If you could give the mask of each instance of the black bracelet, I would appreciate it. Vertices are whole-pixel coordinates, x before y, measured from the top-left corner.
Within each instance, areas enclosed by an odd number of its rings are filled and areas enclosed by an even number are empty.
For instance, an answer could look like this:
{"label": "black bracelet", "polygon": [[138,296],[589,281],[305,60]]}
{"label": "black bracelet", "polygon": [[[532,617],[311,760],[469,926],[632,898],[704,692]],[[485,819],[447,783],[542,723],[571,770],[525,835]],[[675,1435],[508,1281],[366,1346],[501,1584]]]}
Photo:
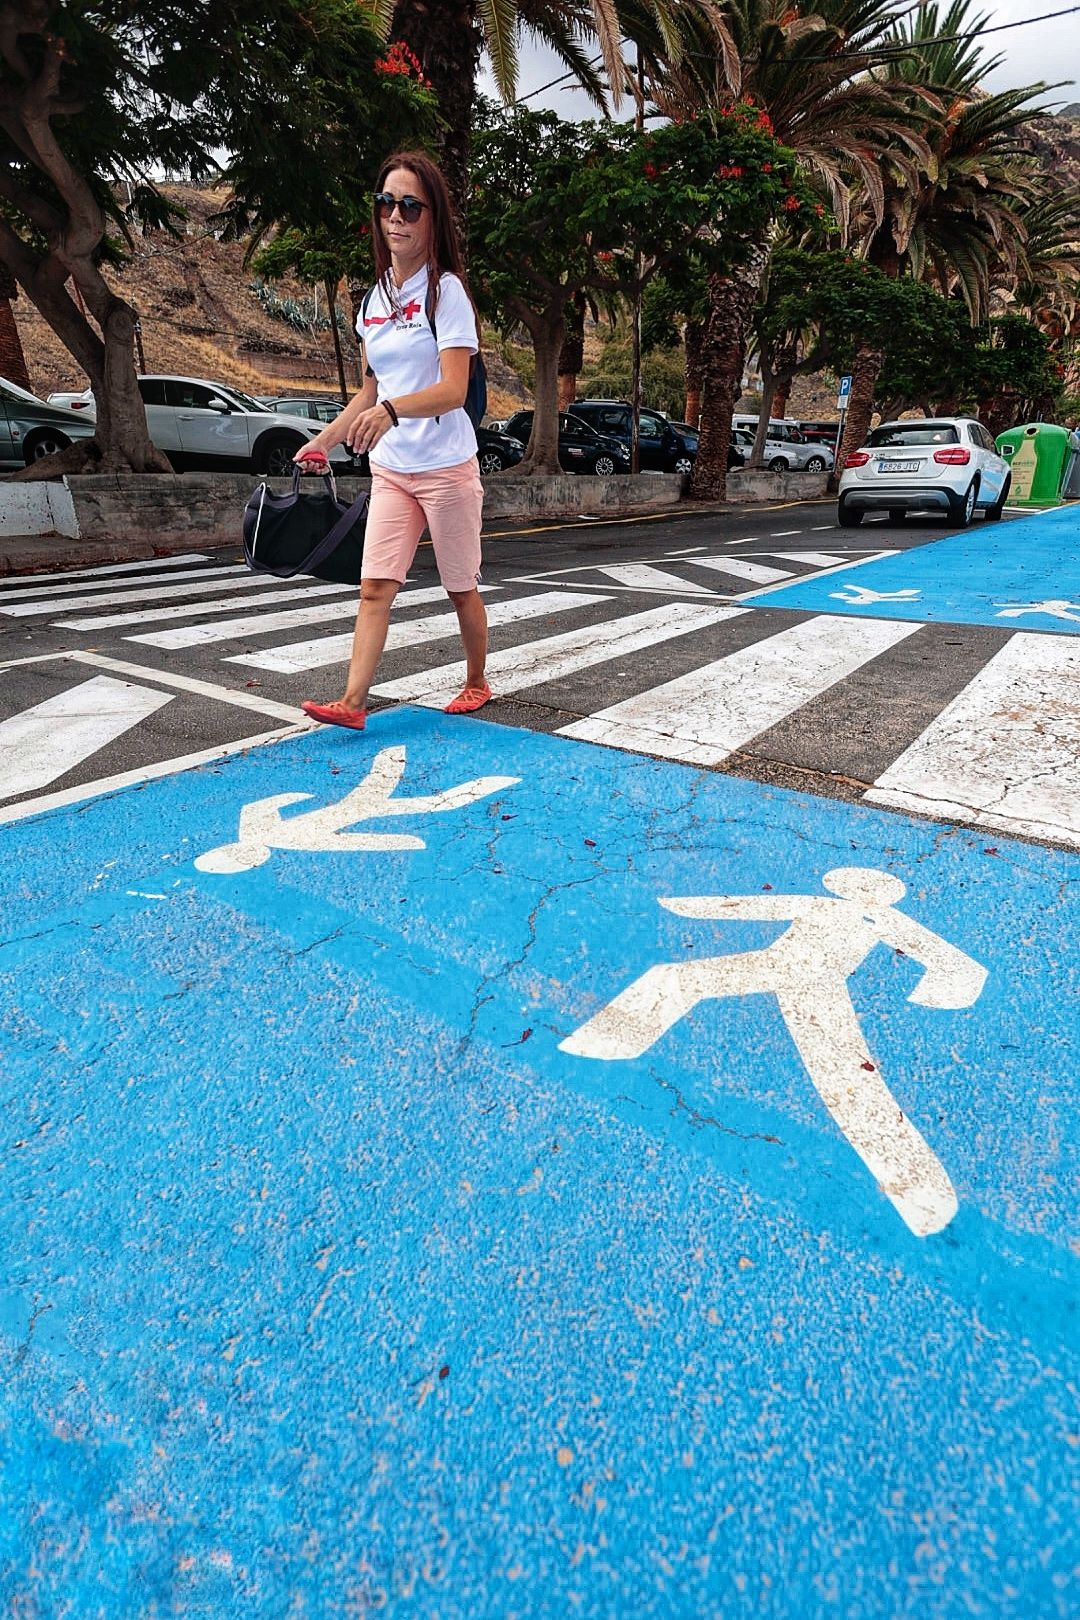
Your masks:
{"label": "black bracelet", "polygon": [[393,426],[399,426],[399,419],[395,408],[389,399],[384,399],[379,401],[390,417]]}

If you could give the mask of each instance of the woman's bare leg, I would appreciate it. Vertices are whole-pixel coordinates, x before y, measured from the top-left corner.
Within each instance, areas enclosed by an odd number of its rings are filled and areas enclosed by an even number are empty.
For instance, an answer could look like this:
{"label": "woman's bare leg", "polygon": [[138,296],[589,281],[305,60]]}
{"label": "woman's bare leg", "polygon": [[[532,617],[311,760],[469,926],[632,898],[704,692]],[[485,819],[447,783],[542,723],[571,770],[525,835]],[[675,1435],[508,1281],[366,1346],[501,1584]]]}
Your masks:
{"label": "woman's bare leg", "polygon": [[457,614],[466,660],[466,687],[480,687],[484,686],[488,636],[488,629],[486,611],[480,592],[475,588],[468,592],[448,592]]}
{"label": "woman's bare leg", "polygon": [[385,645],[391,608],[400,587],[397,581],[390,579],[364,579],[361,584],[361,593],[345,690],[342,701],[347,708],[355,710],[366,709],[369,689]]}

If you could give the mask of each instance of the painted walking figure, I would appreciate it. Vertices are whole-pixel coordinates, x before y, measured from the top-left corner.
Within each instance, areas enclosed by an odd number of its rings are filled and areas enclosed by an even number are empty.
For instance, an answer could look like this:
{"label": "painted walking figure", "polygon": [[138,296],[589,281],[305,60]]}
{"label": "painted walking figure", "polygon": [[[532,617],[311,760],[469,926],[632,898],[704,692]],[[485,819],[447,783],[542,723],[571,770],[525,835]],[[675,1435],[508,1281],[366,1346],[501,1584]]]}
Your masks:
{"label": "painted walking figure", "polygon": [[573,1055],[606,1060],[637,1058],[704,999],[772,994],[811,1079],[833,1119],[910,1229],[921,1237],[943,1229],[957,1212],[956,1194],[940,1161],[891,1095],[866,1046],[847,982],[877,945],[890,946],[925,969],[908,1001],[927,1008],[958,1009],[973,1005],[985,985],[987,970],[947,941],[894,908],[907,892],[899,878],[873,868],[841,867],[827,872],[821,881],[832,897],[804,895],[708,896],[660,899],[659,904],[680,916],[711,920],[789,922],[782,936],[762,949],[653,966],[560,1045]]}

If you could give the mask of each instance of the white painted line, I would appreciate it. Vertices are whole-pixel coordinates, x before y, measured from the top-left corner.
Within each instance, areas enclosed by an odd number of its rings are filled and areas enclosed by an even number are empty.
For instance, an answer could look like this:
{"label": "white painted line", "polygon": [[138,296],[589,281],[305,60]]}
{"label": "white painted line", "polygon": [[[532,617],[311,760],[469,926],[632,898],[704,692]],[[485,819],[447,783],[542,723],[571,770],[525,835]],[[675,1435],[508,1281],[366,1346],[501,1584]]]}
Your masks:
{"label": "white painted line", "polygon": [[0,722],[0,797],[7,798],[45,787],[173,700],[170,694],[99,675]]}
{"label": "white painted line", "polygon": [[153,588],[154,592],[165,593],[170,586],[207,578],[221,578],[250,573],[245,565],[225,565],[221,566],[187,570],[175,575],[136,575],[120,580],[111,578],[50,586],[42,585],[38,590],[0,591],[0,603],[28,604],[48,596],[50,611],[66,611],[69,604],[78,605],[76,598],[79,592],[92,590],[95,594],[87,600],[92,604],[108,604],[111,598],[106,594],[111,587],[121,587],[126,590],[145,585]]}
{"label": "white painted line", "polygon": [[164,672],[87,651],[67,653],[61,656],[72,662],[153,683],[157,685],[206,697],[234,706],[260,712],[282,720],[295,722],[298,713],[296,705],[286,705],[246,691],[241,691],[169,672]]}
{"label": "white painted line", "polygon": [[[284,610],[276,613],[265,613],[164,631],[141,633],[125,637],[125,640],[164,649],[177,649],[239,639],[341,619],[356,619],[358,599],[355,587],[348,587],[350,594],[347,600],[321,604],[311,607]],[[446,600],[445,591],[439,586],[397,596],[395,604],[414,605],[423,600]],[[498,588],[481,586],[481,591]]]}
{"label": "white painted line", "polygon": [[0,824],[10,824],[29,817],[60,809],[127,788],[222,760],[247,750],[294,737],[315,729],[315,722],[304,722],[252,736],[152,765],[138,768],[0,809]]}
{"label": "white painted line", "polygon": [[[490,655],[486,669],[497,696],[534,687],[717,623],[748,610],[721,605],[675,602],[603,623],[532,642]],[[460,661],[372,687],[379,696],[431,706],[442,706],[461,686],[462,668]]]}
{"label": "white painted line", "polygon": [[[54,627],[84,630],[125,627],[130,625],[188,618],[199,614],[233,612],[237,605],[235,599],[224,602],[207,603],[201,602],[136,610],[115,614],[54,620]],[[280,588],[258,595],[244,597],[243,604],[245,609],[332,595],[348,595],[354,613],[358,587],[351,585],[310,582],[297,589],[289,590]]]}
{"label": "white painted line", "polygon": [[[213,570],[214,579],[188,584],[189,576],[182,581],[159,581],[151,587],[106,594],[73,597],[66,600],[23,600],[0,607],[0,614],[14,617],[72,612],[80,609],[119,606],[131,603],[154,601],[161,603],[181,597],[206,595],[265,586],[267,576],[250,574],[245,568],[240,570],[227,569]],[[224,577],[239,571],[244,577]]]}
{"label": "white painted line", "polygon": [[865,796],[867,802],[975,824],[1080,848],[1080,638],[1042,633],[1016,633],[907,749],[894,761]]}
{"label": "white painted line", "polygon": [[[863,558],[854,561],[846,559],[835,568],[821,569],[813,574],[812,579],[814,583],[835,573],[854,569],[880,559],[897,555],[896,549],[880,549],[871,552]],[[742,601],[755,602],[774,592],[788,588],[787,582],[774,585],[767,585],[758,590],[745,593],[738,599]],[[805,579],[796,583],[804,583]]]}
{"label": "white painted line", "polygon": [[[296,673],[346,661],[350,655],[353,637],[351,632],[344,635],[316,639],[258,652],[229,656],[221,661],[283,673]],[[569,611],[610,600],[609,596],[547,592],[534,596],[490,604],[487,609],[489,627],[494,627],[554,613]],[[458,634],[459,626],[456,612],[411,619],[390,625],[385,649],[392,650],[419,645]]]}
{"label": "white painted line", "polygon": [[773,582],[790,580],[794,577],[791,571],[772,568],[749,560],[730,557],[699,557],[694,560],[694,566],[704,567],[740,579],[752,582],[757,585],[765,585]]}
{"label": "white painted line", "polygon": [[[597,565],[598,571],[614,582],[628,588],[646,589],[653,592],[662,591],[666,594],[691,595],[713,595],[708,587],[693,584],[682,578],[650,565],[649,564]],[[697,563],[703,559],[694,559]]]}
{"label": "white painted line", "polygon": [[560,735],[708,766],[719,765],[732,753],[871,660],[923,627],[917,624],[821,615],[561,729]]}
{"label": "white painted line", "polygon": [[851,561],[851,556],[817,551],[800,551],[783,552],[777,551],[762,554],[775,557],[781,560],[800,561],[806,562],[818,568],[825,568],[843,566]]}
{"label": "white painted line", "polygon": [[206,554],[190,553],[135,562],[112,564],[64,572],[52,572],[2,576],[5,583],[17,583],[21,581],[36,585],[46,581],[80,581],[99,576],[110,576],[150,569],[180,567],[189,563],[209,561]]}
{"label": "white painted line", "polygon": [[823,525],[813,526],[809,532],[826,532],[834,530],[839,526],[834,523]]}
{"label": "white painted line", "polygon": [[772,531],[770,537],[775,538],[782,538],[794,536],[801,534],[803,530],[791,530],[787,531]]}

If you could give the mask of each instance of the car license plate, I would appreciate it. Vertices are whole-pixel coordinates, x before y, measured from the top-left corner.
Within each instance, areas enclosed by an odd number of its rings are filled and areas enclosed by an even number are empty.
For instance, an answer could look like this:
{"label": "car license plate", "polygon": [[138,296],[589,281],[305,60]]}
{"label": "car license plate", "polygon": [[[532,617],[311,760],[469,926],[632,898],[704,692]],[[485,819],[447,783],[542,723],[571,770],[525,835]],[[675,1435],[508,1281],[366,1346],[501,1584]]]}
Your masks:
{"label": "car license plate", "polygon": [[878,473],[901,473],[918,471],[922,463],[918,460],[878,461]]}

